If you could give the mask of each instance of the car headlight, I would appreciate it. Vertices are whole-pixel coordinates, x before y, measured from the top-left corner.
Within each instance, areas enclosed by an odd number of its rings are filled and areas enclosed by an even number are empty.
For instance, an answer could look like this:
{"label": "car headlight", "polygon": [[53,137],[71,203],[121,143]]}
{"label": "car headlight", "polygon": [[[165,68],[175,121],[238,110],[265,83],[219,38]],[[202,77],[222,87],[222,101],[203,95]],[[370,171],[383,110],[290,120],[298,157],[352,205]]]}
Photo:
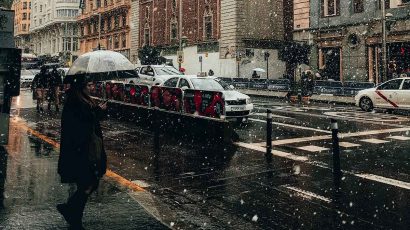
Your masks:
{"label": "car headlight", "polygon": [[246,98],[246,104],[251,104],[252,103],[251,98]]}

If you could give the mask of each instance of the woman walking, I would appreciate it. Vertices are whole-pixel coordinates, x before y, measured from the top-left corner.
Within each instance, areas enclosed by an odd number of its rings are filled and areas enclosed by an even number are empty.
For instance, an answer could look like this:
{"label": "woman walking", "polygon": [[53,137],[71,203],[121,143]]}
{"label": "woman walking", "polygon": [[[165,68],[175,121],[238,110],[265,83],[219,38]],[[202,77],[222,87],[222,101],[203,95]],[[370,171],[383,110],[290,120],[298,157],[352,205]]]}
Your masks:
{"label": "woman walking", "polygon": [[76,183],[77,189],[75,193],[68,199],[67,203],[57,205],[58,210],[69,224],[71,229],[83,229],[82,224],[83,211],[89,196],[98,186],[100,178],[106,173],[106,155],[103,147],[102,134],[99,122],[106,107],[106,103],[97,104],[90,96],[90,91],[94,85],[87,76],[75,76],[73,79],[67,92],[67,98],[63,109],[61,121],[61,138],[60,153],[58,165],[58,173],[60,174],[62,183]]}

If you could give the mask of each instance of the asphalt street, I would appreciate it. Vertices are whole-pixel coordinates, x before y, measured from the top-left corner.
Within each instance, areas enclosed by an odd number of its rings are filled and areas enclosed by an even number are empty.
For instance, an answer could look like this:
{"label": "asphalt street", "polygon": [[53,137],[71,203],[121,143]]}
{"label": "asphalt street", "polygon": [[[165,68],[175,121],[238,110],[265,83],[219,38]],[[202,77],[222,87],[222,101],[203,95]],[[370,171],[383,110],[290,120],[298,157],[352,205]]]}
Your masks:
{"label": "asphalt street", "polygon": [[[207,142],[207,137],[203,137],[203,142],[191,141],[166,134],[166,130],[160,135],[160,147],[154,145],[152,132],[145,127],[125,120],[107,119],[102,123],[111,174],[106,176],[107,181],[116,181],[116,175],[126,182],[113,184],[128,189],[126,195],[135,200],[154,218],[174,229],[375,229],[407,229],[410,224],[410,175],[410,117],[402,113],[387,114],[381,111],[366,113],[353,106],[319,103],[312,103],[307,105],[291,104],[277,99],[254,97],[255,111],[246,123],[232,123],[233,127],[240,139],[231,144],[216,144]],[[16,99],[12,117],[29,130],[29,143],[44,143],[37,157],[41,157],[45,154],[58,154],[58,147],[49,143],[58,143],[60,134],[60,115],[54,112],[36,113],[28,92],[24,92]],[[330,125],[330,117],[338,121],[341,152],[340,156],[342,173],[340,180],[335,180],[332,171],[332,143]],[[266,159],[266,109],[273,110],[272,162]],[[41,187],[47,178],[39,179],[32,185]],[[119,204],[116,209],[128,209],[133,207]],[[8,149],[18,148],[19,143],[12,142]],[[136,188],[142,188],[145,192],[138,192]],[[54,159],[47,164],[56,164]]]}

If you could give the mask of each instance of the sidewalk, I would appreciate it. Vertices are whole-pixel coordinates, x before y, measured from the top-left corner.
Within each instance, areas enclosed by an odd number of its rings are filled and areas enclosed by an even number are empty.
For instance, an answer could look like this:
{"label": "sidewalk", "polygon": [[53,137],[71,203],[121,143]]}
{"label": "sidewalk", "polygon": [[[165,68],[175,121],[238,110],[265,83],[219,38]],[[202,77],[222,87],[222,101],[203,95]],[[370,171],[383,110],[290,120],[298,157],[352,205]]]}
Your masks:
{"label": "sidewalk", "polygon": [[[55,208],[56,204],[64,202],[69,194],[75,191],[75,186],[61,184],[57,172],[58,150],[47,138],[43,138],[39,135],[34,134],[23,127],[24,123],[15,118],[10,125],[10,133],[9,144],[0,150],[0,229],[31,229],[35,230],[52,229],[68,229],[68,225]],[[85,229],[169,229],[154,218],[130,196],[131,191],[118,187],[108,179],[102,179],[98,191],[92,195],[86,207],[83,221]]]}
{"label": "sidewalk", "polygon": [[[312,101],[328,103],[334,103],[341,104],[354,105],[355,103],[354,97],[344,96],[334,96],[329,94],[325,94],[317,95],[315,94],[310,97],[311,102]],[[261,96],[266,97],[281,98],[285,99],[287,92],[281,92],[264,90],[244,89],[236,89],[240,92],[246,94],[250,96]]]}

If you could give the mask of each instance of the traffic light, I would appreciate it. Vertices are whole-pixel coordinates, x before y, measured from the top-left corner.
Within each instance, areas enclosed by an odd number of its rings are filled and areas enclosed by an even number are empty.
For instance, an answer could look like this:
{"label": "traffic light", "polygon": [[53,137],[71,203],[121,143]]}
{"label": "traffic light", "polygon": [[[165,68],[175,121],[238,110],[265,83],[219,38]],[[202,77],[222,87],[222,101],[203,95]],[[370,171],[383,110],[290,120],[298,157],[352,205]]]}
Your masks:
{"label": "traffic light", "polygon": [[267,61],[270,55],[270,53],[266,52],[264,54],[265,61]]}

